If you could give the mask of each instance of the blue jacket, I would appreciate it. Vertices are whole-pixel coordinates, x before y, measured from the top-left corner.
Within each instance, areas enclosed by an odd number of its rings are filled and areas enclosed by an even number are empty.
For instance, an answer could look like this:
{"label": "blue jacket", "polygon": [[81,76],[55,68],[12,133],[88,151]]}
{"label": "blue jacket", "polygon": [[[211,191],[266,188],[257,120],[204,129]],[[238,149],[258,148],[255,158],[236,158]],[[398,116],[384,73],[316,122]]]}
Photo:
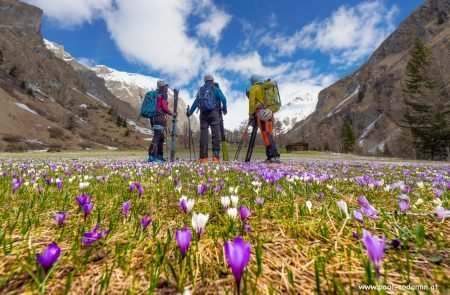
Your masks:
{"label": "blue jacket", "polygon": [[[213,89],[214,97],[217,103],[215,109],[219,111],[222,110],[227,110],[227,102],[225,97],[220,88],[216,87],[213,87]],[[190,109],[189,114],[192,115],[198,107],[199,97],[199,92],[197,92],[196,97],[193,104]]]}

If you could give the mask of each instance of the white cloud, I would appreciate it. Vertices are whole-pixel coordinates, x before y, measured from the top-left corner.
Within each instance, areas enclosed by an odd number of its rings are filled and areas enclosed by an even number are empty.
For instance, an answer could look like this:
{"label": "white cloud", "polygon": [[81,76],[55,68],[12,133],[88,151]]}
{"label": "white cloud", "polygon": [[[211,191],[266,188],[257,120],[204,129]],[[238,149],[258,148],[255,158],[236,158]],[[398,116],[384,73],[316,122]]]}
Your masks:
{"label": "white cloud", "polygon": [[381,0],[369,0],[352,7],[344,6],[339,7],[329,18],[319,22],[313,22],[305,26],[291,36],[287,36],[275,37],[271,35],[266,35],[263,39],[262,43],[276,49],[281,55],[290,55],[300,49],[318,50],[330,55],[332,63],[351,65],[373,52],[395,27],[393,20],[398,12],[398,8],[394,5],[388,9]]}
{"label": "white cloud", "polygon": [[55,20],[64,27],[70,27],[79,25],[85,22],[91,22],[93,19],[101,17],[102,11],[108,8],[112,5],[113,0],[72,0],[68,1],[56,0],[24,0],[24,2],[37,6],[44,10],[45,15]]}
{"label": "white cloud", "polygon": [[231,16],[225,12],[219,9],[213,4],[211,0],[203,0],[198,7],[197,11],[202,17],[204,21],[197,26],[197,35],[200,37],[207,37],[213,39],[216,43],[220,40],[223,29],[226,27],[231,20]]}

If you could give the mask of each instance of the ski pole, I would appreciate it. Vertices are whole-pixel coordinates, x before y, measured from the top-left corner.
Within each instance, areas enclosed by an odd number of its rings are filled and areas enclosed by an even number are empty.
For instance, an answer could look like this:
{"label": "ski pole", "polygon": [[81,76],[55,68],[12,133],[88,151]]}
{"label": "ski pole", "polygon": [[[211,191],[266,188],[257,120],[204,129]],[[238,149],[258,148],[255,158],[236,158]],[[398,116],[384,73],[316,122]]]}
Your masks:
{"label": "ski pole", "polygon": [[238,146],[238,148],[235,155],[234,159],[235,161],[238,160],[241,149],[243,145],[244,141],[247,136],[248,132],[249,124],[247,124],[246,129],[245,129]]}
{"label": "ski pole", "polygon": [[257,134],[258,127],[255,122],[250,138],[250,140],[246,156],[245,161],[246,162],[250,162],[252,155],[253,150],[256,138],[256,134]]}
{"label": "ski pole", "polygon": [[[188,115],[188,128],[189,126],[188,135],[189,147],[190,161],[192,161],[192,155],[191,140],[192,140],[191,135],[192,135],[191,132],[191,127],[190,118]],[[188,104],[187,109],[187,113],[189,113],[190,108]]]}

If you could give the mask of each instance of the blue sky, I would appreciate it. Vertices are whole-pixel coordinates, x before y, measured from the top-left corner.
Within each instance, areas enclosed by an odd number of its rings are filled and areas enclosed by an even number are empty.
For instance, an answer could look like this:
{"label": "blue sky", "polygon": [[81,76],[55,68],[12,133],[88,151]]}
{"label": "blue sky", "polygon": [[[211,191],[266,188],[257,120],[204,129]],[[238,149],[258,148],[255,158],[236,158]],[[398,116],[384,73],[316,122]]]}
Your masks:
{"label": "blue sky", "polygon": [[233,110],[242,112],[246,102],[241,99],[249,78],[253,72],[279,81],[282,96],[303,95],[309,94],[316,97],[320,90],[358,68],[393,30],[424,1],[412,0],[393,1],[389,0],[346,1],[330,0],[303,1],[297,0],[230,0],[73,0],[69,1],[53,0],[27,0],[26,2],[42,8],[45,15],[42,28],[43,37],[64,46],[69,53],[86,64],[91,65],[103,64],[118,70],[165,78],[171,86],[181,87],[183,96],[192,97],[206,72],[212,72],[221,84]]}

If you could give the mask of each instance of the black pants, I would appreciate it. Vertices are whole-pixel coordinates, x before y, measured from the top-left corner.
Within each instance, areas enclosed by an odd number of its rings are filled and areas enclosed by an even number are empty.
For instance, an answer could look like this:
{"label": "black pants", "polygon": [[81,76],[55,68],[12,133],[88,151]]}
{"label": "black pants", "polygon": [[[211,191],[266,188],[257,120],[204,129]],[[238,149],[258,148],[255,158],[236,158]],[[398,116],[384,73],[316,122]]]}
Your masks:
{"label": "black pants", "polygon": [[219,112],[220,118],[220,127],[221,141],[225,141],[226,139],[224,126],[224,122],[222,112]]}
{"label": "black pants", "polygon": [[209,138],[208,133],[209,127],[211,128],[213,149],[213,156],[220,159],[220,114],[218,110],[213,110],[209,111],[201,111],[200,116],[200,127],[201,131],[200,142],[200,158],[208,158],[208,144]]}
{"label": "black pants", "polygon": [[158,156],[163,156],[163,147],[165,138],[164,134],[165,120],[165,115],[163,114],[158,114],[149,120],[154,132],[153,137],[151,144],[149,148],[149,156],[152,156],[156,158]]}

